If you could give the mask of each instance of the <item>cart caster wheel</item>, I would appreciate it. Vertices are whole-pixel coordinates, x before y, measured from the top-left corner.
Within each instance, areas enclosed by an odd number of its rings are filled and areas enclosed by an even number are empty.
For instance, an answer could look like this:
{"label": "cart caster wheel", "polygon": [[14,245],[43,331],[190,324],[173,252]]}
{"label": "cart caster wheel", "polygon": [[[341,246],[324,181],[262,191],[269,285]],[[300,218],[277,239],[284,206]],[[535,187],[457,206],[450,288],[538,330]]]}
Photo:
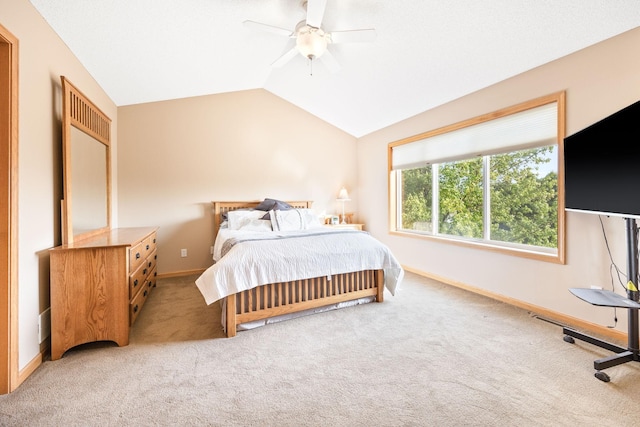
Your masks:
{"label": "cart caster wheel", "polygon": [[606,373],[599,371],[594,374],[594,375],[596,378],[604,382],[608,382],[610,381],[610,377]]}
{"label": "cart caster wheel", "polygon": [[574,344],[575,342],[574,338],[570,336],[566,335],[563,338],[564,341],[568,343]]}

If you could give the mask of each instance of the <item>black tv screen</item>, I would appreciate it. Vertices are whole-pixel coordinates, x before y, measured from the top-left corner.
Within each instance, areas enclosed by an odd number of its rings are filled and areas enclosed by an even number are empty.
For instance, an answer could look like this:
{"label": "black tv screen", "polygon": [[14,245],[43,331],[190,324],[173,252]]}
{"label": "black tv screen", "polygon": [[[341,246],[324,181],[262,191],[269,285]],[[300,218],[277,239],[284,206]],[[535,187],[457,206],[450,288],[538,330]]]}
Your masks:
{"label": "black tv screen", "polygon": [[640,218],[640,101],[631,105],[607,117],[564,139],[565,206],[567,210]]}

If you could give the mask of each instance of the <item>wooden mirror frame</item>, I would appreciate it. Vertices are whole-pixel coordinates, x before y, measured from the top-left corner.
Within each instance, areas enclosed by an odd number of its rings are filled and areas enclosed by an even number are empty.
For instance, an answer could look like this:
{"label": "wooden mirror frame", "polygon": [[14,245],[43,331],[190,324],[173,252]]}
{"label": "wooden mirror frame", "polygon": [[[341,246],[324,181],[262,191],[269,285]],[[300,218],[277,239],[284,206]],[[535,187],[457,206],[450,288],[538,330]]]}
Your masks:
{"label": "wooden mirror frame", "polygon": [[[61,75],[63,95],[63,114],[62,118],[63,130],[63,171],[64,193],[61,204],[62,214],[62,243],[65,244],[111,230],[111,138],[111,119],[106,115],[67,79]],[[73,220],[73,203],[72,162],[72,127],[86,134],[106,147],[106,226],[86,231],[74,235]]]}

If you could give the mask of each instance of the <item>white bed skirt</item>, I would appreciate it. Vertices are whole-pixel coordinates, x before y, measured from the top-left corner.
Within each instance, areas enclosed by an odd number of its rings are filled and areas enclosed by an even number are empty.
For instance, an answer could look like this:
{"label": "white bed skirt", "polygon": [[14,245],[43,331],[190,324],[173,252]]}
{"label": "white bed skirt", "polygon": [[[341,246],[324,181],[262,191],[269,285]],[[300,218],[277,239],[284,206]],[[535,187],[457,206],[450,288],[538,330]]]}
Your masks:
{"label": "white bed skirt", "polygon": [[[327,312],[333,310],[374,302],[376,298],[372,296],[357,299],[306,310],[294,313],[280,315],[278,316],[248,322],[237,325],[237,331],[244,331],[253,329],[270,324],[277,323],[283,321],[297,318],[313,314]],[[226,298],[221,300],[221,306],[222,310],[221,321],[225,334],[226,332]]]}

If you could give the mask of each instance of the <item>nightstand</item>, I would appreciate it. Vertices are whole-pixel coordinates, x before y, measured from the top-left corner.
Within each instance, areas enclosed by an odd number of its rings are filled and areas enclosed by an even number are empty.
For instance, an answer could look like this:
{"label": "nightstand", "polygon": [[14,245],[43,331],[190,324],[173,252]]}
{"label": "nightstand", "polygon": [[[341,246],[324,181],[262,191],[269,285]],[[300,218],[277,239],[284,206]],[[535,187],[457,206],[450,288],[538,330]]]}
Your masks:
{"label": "nightstand", "polygon": [[335,228],[342,229],[349,229],[362,231],[364,226],[364,224],[360,224],[352,223],[350,224],[334,224],[336,225],[329,224],[325,226]]}

